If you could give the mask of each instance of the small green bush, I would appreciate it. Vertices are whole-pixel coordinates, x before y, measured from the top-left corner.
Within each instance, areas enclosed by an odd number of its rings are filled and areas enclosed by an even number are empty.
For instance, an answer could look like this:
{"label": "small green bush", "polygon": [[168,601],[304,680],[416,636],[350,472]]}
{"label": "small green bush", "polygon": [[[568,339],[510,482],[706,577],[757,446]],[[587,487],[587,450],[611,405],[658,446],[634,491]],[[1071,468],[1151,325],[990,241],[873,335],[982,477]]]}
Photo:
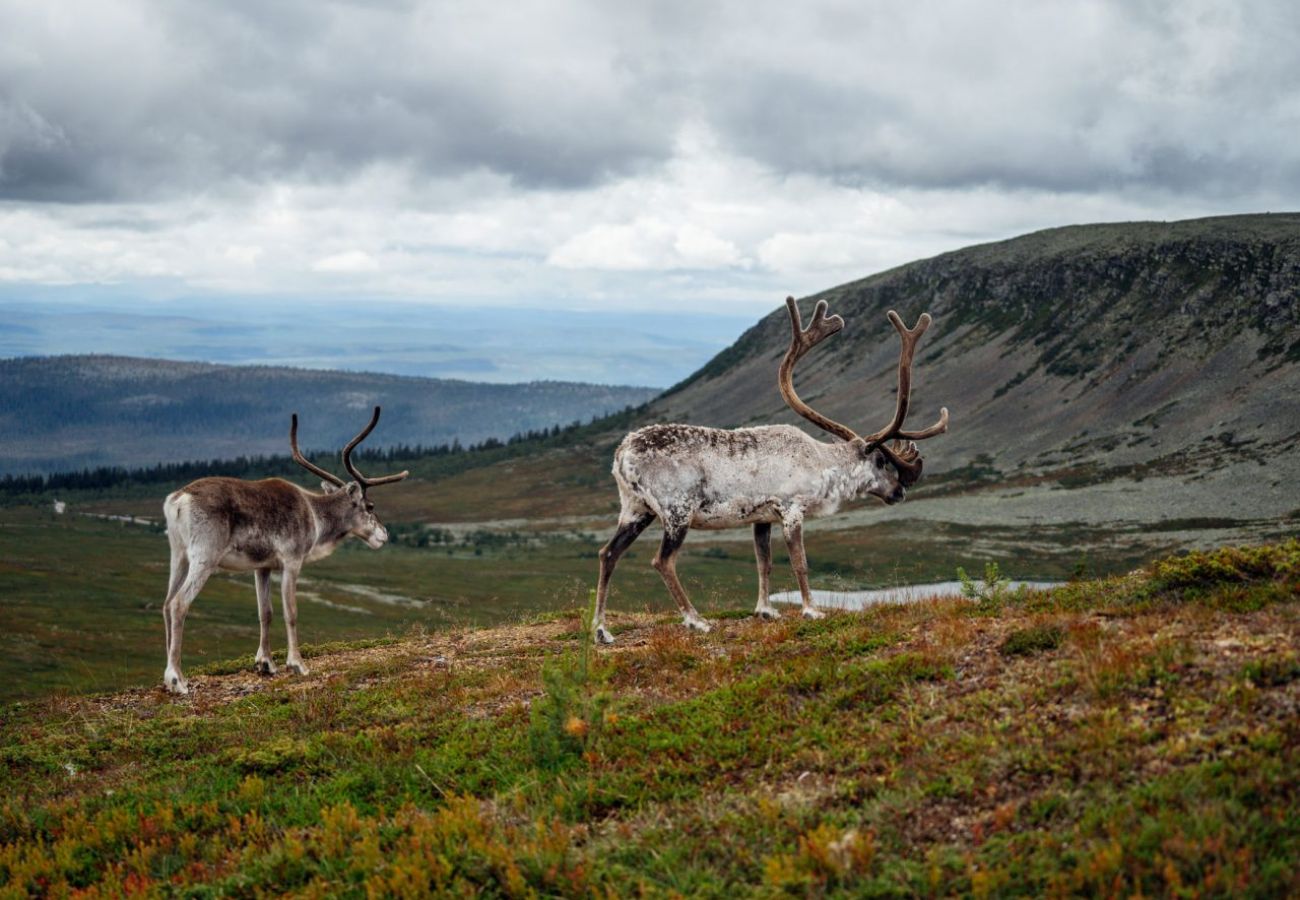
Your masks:
{"label": "small green bush", "polygon": [[595,601],[593,592],[591,605],[584,613],[577,652],[566,651],[557,662],[544,666],[541,675],[545,694],[533,703],[530,714],[529,743],[535,763],[539,769],[555,772],[582,758],[598,741],[612,697],[601,686],[594,659],[592,627]]}
{"label": "small green bush", "polygon": [[982,611],[996,613],[1006,602],[1023,598],[1023,587],[1012,591],[1008,578],[1001,573],[996,562],[989,561],[985,566],[983,581],[978,583],[972,579],[962,567],[957,567],[957,575],[962,587],[962,595],[976,602]]}
{"label": "small green bush", "polygon": [[1249,662],[1243,668],[1242,674],[1248,680],[1259,687],[1275,687],[1283,685],[1300,678],[1300,658],[1285,656],[1275,656]]}
{"label": "small green bush", "polygon": [[1151,588],[1156,591],[1177,591],[1199,593],[1225,585],[1274,580],[1296,582],[1300,577],[1300,542],[1294,539],[1285,543],[1259,546],[1225,547],[1210,551],[1195,551],[1182,556],[1167,557],[1153,564],[1151,571]]}
{"label": "small green bush", "polygon": [[1058,626],[1037,626],[1016,630],[1010,633],[999,646],[999,652],[1005,656],[1029,656],[1059,648],[1065,634]]}

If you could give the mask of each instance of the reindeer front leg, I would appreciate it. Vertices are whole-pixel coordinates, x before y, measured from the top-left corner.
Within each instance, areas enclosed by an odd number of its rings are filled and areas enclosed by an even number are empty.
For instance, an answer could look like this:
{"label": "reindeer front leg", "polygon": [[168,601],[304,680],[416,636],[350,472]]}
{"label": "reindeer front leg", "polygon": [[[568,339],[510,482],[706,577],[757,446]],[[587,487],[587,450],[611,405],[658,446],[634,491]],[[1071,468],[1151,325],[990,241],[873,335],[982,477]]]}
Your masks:
{"label": "reindeer front leg", "polygon": [[802,614],[805,618],[814,619],[824,618],[824,614],[813,606],[807,574],[807,561],[803,543],[802,526],[802,512],[795,514],[788,514],[783,520],[783,531],[793,569],[800,589],[802,604]]}
{"label": "reindeer front leg", "polygon": [[255,669],[259,674],[270,676],[276,674],[276,667],[272,657],[270,643],[270,629],[273,611],[270,596],[270,587],[271,569],[258,569],[255,574],[255,583],[258,606],[260,633],[259,647],[255,659]]}
{"label": "reindeer front leg", "polygon": [[758,597],[755,613],[757,617],[767,620],[775,620],[780,618],[780,613],[771,604],[769,599],[770,577],[772,568],[771,545],[771,523],[756,523],[753,527],[755,552],[758,577]]}
{"label": "reindeer front leg", "polygon": [[301,565],[286,564],[282,572],[282,605],[287,637],[286,669],[300,675],[308,675],[308,670],[300,656],[296,627],[297,619],[296,584]]}

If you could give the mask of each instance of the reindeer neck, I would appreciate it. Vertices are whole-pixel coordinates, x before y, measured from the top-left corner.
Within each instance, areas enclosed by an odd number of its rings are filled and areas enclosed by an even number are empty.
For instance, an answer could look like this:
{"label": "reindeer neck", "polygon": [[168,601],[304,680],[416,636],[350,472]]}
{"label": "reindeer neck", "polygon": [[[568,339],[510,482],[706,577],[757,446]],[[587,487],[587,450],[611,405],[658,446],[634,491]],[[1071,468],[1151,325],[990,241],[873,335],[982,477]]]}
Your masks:
{"label": "reindeer neck", "polygon": [[351,499],[345,491],[326,494],[304,491],[311,507],[316,524],[315,547],[325,549],[325,555],[332,551],[340,542],[348,536],[348,529],[344,526],[347,511],[351,504]]}
{"label": "reindeer neck", "polygon": [[875,476],[874,472],[867,459],[863,458],[859,447],[851,442],[835,440],[829,443],[819,441],[822,466],[820,481],[823,496],[829,507],[825,512],[829,513],[841,503],[859,496],[868,488]]}

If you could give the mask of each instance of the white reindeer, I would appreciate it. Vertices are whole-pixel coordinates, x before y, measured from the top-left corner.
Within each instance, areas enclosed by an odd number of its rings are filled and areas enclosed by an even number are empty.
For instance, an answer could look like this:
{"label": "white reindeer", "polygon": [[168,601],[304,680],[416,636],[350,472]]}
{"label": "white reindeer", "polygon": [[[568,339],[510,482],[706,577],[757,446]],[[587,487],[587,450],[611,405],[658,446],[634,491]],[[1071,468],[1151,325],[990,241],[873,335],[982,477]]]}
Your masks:
{"label": "white reindeer", "polygon": [[620,556],[657,516],[665,531],[653,563],[681,611],[685,626],[706,633],[712,627],[693,607],[676,573],[676,557],[689,528],[722,529],[752,524],[759,583],[756,616],[771,620],[780,616],[769,600],[771,525],[780,522],[801,593],[803,616],[816,619],[824,615],[812,605],[802,533],[805,516],[832,514],[847,499],[871,495],[889,504],[900,502],[921,474],[922,460],[914,442],[947,431],[948,411],[942,408],[938,422],[922,431],[908,432],[900,430],[908,410],[912,361],[917,342],[932,320],[926,313],[910,331],[892,309],[887,315],[901,337],[896,410],[889,425],[865,438],[816,412],[801,401],[793,388],[793,367],[808,350],[845,326],[841,316],[826,317],[827,302],[818,301],[810,327],[804,331],[795,299],[787,298],[793,339],[779,369],[778,384],[787,404],[802,416],[843,441],[824,444],[788,424],[726,430],[679,424],[654,424],[628,434],[614,454],[613,474],[620,494],[621,508],[617,532],[601,550],[594,637],[598,644],[614,642],[604,620],[609,584]]}
{"label": "white reindeer", "polygon": [[323,494],[314,493],[280,478],[251,481],[225,477],[203,477],[169,495],[163,505],[171,551],[170,583],[163,607],[167,660],[163,683],[168,690],[183,695],[190,691],[181,669],[181,646],[186,613],[211,574],[218,569],[254,573],[260,623],[260,640],[254,667],[267,676],[277,671],[270,652],[269,629],[271,622],[270,577],[273,570],[282,571],[281,595],[288,642],[286,667],[300,675],[308,674],[300,655],[296,631],[296,580],[304,563],[327,557],[349,535],[358,537],[374,550],[382,547],[389,537],[366,494],[370,487],[402,480],[409,472],[366,479],[351,461],[351,453],[377,425],[381,408],[376,406],[369,424],[343,449],[342,462],[354,480],[350,483],[309,462],[297,448],[297,413],[292,416],[290,439],[293,460],[322,479]]}

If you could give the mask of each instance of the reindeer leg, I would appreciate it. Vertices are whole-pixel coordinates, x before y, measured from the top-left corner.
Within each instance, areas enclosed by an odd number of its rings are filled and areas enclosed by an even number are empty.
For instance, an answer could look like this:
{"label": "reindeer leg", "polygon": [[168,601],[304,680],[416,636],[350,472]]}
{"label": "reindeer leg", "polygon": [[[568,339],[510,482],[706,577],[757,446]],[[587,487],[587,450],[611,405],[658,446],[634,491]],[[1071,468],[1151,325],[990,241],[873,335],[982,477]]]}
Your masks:
{"label": "reindeer leg", "polygon": [[596,605],[592,623],[594,641],[598,644],[611,644],[615,641],[605,625],[605,612],[609,586],[615,568],[621,556],[626,550],[655,518],[654,513],[646,512],[629,521],[620,522],[617,532],[599,552],[600,565]]}
{"label": "reindeer leg", "polygon": [[282,582],[281,589],[283,612],[287,635],[286,669],[300,675],[308,675],[309,671],[301,659],[296,630],[297,619],[296,586],[299,569],[286,564],[282,572]]}
{"label": "reindeer leg", "polygon": [[755,523],[753,527],[754,537],[754,545],[757,567],[759,589],[755,615],[765,620],[775,620],[780,618],[780,613],[771,604],[769,600],[770,576],[772,568],[771,545],[771,523]]}
{"label": "reindeer leg", "polygon": [[822,619],[824,614],[813,606],[807,574],[807,561],[803,543],[802,526],[802,516],[787,518],[783,523],[783,530],[791,561],[801,593],[803,617],[811,619]]}
{"label": "reindeer leg", "polygon": [[272,657],[270,643],[270,631],[273,615],[270,593],[271,570],[264,568],[255,571],[255,585],[258,605],[260,632],[259,646],[255,659],[255,669],[259,674],[270,676],[276,674],[276,667]]}
{"label": "reindeer leg", "polygon": [[205,560],[190,560],[187,573],[179,590],[166,601],[164,616],[170,627],[167,665],[164,675],[164,684],[169,691],[179,694],[187,694],[190,688],[182,673],[180,660],[184,625],[189,608],[208,579],[214,567]]}
{"label": "reindeer leg", "polygon": [[685,539],[688,528],[686,525],[671,525],[666,521],[661,547],[651,563],[661,576],[683,615],[683,623],[690,629],[707,633],[712,629],[712,625],[700,615],[691,603],[676,573],[676,556]]}
{"label": "reindeer leg", "polygon": [[169,584],[162,608],[164,623],[166,656],[170,660],[171,630],[171,602],[185,580],[188,570],[188,562],[184,548],[173,543],[171,550]]}

